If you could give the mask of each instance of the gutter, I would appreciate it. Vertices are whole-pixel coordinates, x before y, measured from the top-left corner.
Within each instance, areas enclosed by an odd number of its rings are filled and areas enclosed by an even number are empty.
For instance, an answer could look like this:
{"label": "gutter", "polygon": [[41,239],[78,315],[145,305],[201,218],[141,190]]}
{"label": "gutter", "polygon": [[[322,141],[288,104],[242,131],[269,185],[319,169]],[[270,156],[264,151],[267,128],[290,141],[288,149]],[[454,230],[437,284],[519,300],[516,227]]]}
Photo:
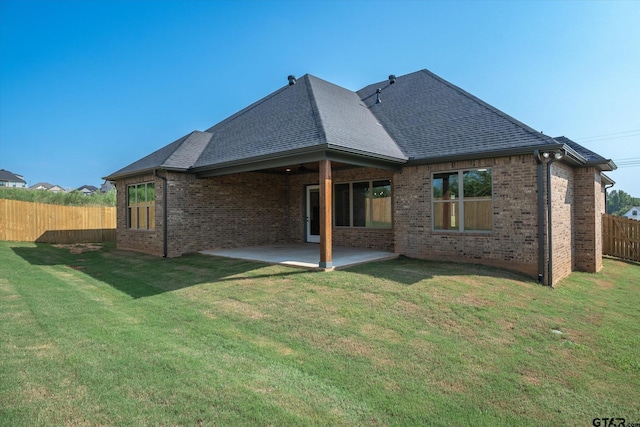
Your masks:
{"label": "gutter", "polygon": [[115,173],[101,178],[109,181],[114,181],[124,179],[135,176],[138,176],[143,174],[152,173],[156,176],[162,178],[156,174],[157,168],[160,166],[161,170],[168,171],[185,172],[189,170],[186,168],[167,167],[160,165],[157,166],[135,170],[123,173]]}
{"label": "gutter", "polygon": [[195,173],[199,179],[242,172],[252,172],[277,167],[288,166],[294,164],[308,163],[326,159],[355,165],[388,169],[399,171],[406,160],[377,155],[366,155],[355,150],[338,150],[335,146],[325,145],[311,147],[273,154],[258,156],[247,159],[242,159],[219,163],[214,165],[192,167],[186,172]]}
{"label": "gutter", "polygon": [[599,161],[590,161],[584,164],[585,167],[593,166],[598,168],[601,171],[612,171],[617,169],[617,166],[612,160],[608,159],[607,160]]}
{"label": "gutter", "polygon": [[520,155],[530,155],[533,150],[542,153],[552,153],[561,152],[565,160],[577,166],[584,166],[588,161],[568,145],[560,143],[554,144],[532,145],[531,146],[502,149],[497,149],[480,152],[466,153],[433,157],[422,159],[411,158],[404,164],[408,166],[432,164],[459,161],[478,160],[482,159]]}
{"label": "gutter", "polygon": [[167,258],[168,252],[168,240],[167,235],[168,237],[167,224],[168,217],[167,200],[167,180],[166,176],[162,176],[158,174],[156,168],[153,171],[154,176],[162,180],[163,182],[163,258]]}

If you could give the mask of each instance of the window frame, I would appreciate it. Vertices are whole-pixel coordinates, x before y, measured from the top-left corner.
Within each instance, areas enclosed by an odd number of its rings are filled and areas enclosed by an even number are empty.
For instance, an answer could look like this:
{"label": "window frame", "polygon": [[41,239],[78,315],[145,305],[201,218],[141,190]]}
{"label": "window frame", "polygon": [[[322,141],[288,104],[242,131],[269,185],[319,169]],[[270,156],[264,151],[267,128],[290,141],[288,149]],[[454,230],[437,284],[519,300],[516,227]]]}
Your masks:
{"label": "window frame", "polygon": [[[357,180],[333,183],[333,214],[332,223],[334,227],[345,229],[353,228],[362,229],[366,229],[389,230],[393,228],[393,199],[392,180],[389,178],[381,178],[379,179]],[[373,196],[374,183],[378,183],[382,181],[388,182],[390,193],[389,197],[391,205],[390,219],[388,225],[380,226],[375,226],[375,222],[372,217],[374,209],[373,204],[374,197]],[[365,206],[368,202],[370,215],[367,217],[365,208],[365,218],[364,225],[354,225],[354,194],[353,190],[354,184],[367,184],[367,189],[365,199]],[[336,198],[338,194],[336,186],[348,185],[348,209],[349,225],[337,225],[337,205]]]}
{"label": "window frame", "polygon": [[[494,228],[493,202],[494,200],[494,179],[493,168],[487,167],[479,167],[477,168],[471,168],[436,171],[431,173],[430,195],[431,201],[431,231],[437,233],[468,233],[489,234],[493,232]],[[490,229],[465,229],[465,206],[464,183],[464,173],[473,171],[481,172],[488,171],[491,173],[491,193],[490,197],[484,197],[491,202],[490,225]],[[434,181],[436,176],[447,174],[452,175],[457,174],[457,198],[445,200],[437,200],[434,196]],[[457,223],[455,228],[443,229],[436,228],[436,205],[447,203],[453,205],[457,205]],[[484,201],[476,199],[473,201]]]}
{"label": "window frame", "polygon": [[[155,230],[155,182],[150,181],[148,182],[137,183],[127,185],[126,198],[127,202],[126,221],[127,229],[141,231],[151,231]],[[142,188],[144,196],[144,201],[137,200]],[[131,193],[132,189],[136,199],[132,205],[131,201]],[[153,194],[151,199],[149,190],[150,186],[153,190]],[[144,215],[143,227],[140,221],[141,215]],[[136,212],[134,217],[132,214],[134,208]],[[135,217],[135,226],[133,223]]]}

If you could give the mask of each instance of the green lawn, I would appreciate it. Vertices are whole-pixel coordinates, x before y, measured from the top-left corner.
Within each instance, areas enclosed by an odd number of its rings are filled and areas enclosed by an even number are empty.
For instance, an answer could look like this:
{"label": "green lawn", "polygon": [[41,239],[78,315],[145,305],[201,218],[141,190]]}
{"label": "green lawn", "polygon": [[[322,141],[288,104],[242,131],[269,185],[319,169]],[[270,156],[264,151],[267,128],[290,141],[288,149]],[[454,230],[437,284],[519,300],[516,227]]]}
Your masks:
{"label": "green lawn", "polygon": [[592,425],[593,418],[624,417],[627,424],[640,421],[640,266],[608,259],[600,274],[574,274],[552,290],[518,274],[484,267],[400,259],[326,273],[197,255],[166,259],[116,250],[112,245],[81,253],[62,247],[40,244],[0,242],[0,426],[72,425],[274,425],[408,425]]}

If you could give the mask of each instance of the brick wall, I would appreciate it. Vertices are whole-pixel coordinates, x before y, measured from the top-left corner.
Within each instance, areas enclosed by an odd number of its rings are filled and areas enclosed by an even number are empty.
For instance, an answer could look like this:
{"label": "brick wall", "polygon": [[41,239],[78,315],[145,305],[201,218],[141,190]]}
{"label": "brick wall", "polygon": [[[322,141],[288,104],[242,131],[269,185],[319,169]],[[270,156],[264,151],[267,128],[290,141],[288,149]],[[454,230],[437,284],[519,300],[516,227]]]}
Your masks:
{"label": "brick wall", "polygon": [[[169,258],[206,249],[239,247],[283,243],[300,243],[306,240],[306,186],[318,183],[318,173],[312,173],[288,176],[258,173],[246,173],[201,179],[192,174],[168,172],[161,172],[167,179],[168,221],[167,235]],[[118,181],[118,220],[117,243],[120,248],[162,255],[163,249],[163,181],[151,174],[124,180]],[[126,228],[126,186],[141,182],[154,182],[156,191],[155,229],[148,231],[131,230]],[[333,227],[333,245],[340,246],[371,248],[393,251],[393,229],[376,229]],[[360,168],[333,171],[332,176],[335,183],[374,179],[391,179],[393,173],[385,170]]]}
{"label": "brick wall", "polygon": [[[475,262],[512,269],[537,277],[538,242],[537,237],[537,165],[533,155],[523,155],[480,160],[405,167],[402,172],[394,175],[395,252],[417,258]],[[441,171],[447,171],[474,168],[491,168],[493,180],[493,230],[486,233],[432,231],[431,184],[431,173]]]}
{"label": "brick wall", "polygon": [[168,230],[169,256],[175,256],[204,249],[227,248],[282,243],[287,241],[286,228],[286,214],[285,181],[282,176],[256,173],[247,173],[200,179],[191,174],[177,173],[169,173],[168,178]]}
{"label": "brick wall", "polygon": [[[161,256],[163,253],[162,226],[162,181],[153,175],[148,174],[116,182],[117,196],[117,219],[116,242],[118,248],[138,251]],[[132,184],[145,183],[154,181],[155,185],[156,200],[155,221],[156,226],[154,230],[133,230],[127,228],[127,186]]]}
{"label": "brick wall", "polygon": [[551,164],[551,179],[552,187],[551,191],[552,209],[553,271],[553,284],[555,284],[570,274],[574,268],[574,201],[574,169],[567,165],[559,162],[555,162]]}
{"label": "brick wall", "polygon": [[575,170],[575,201],[574,220],[576,232],[575,246],[576,250],[575,265],[576,270],[588,272],[598,272],[602,266],[602,215],[605,211],[604,196],[604,188],[601,181],[601,174],[593,168],[588,168],[580,168]]}
{"label": "brick wall", "polygon": [[[333,227],[333,245],[382,249],[417,258],[476,262],[515,270],[537,277],[538,268],[537,209],[537,164],[532,154],[481,160],[404,167],[401,172],[367,168],[355,168],[332,171],[334,183],[384,179],[392,179],[393,229],[377,229]],[[168,257],[205,249],[237,247],[270,244],[304,242],[306,234],[305,186],[319,183],[317,173],[287,176],[257,173],[244,173],[198,180],[193,174],[166,172],[168,211]],[[552,186],[554,254],[554,283],[567,275],[575,268],[584,271],[598,271],[602,265],[601,214],[604,210],[604,194],[599,173],[592,168],[573,169],[556,161],[552,166]],[[432,172],[491,167],[493,179],[493,229],[489,232],[436,232],[432,230],[431,179]],[[163,181],[151,174],[118,181],[117,247],[161,255],[163,251]],[[155,229],[147,231],[126,229],[127,184],[154,182],[156,191]]]}
{"label": "brick wall", "polygon": [[[285,180],[282,176],[250,173],[203,179],[197,179],[194,174],[161,172],[167,179],[168,221],[168,256],[172,257],[205,249],[239,247],[283,242],[287,241],[287,230]],[[163,230],[164,226],[162,180],[152,175],[117,181],[118,197],[118,218],[117,247],[161,255],[163,251]],[[126,187],[132,183],[155,181],[156,201],[155,230],[148,231],[130,230],[126,228]]]}

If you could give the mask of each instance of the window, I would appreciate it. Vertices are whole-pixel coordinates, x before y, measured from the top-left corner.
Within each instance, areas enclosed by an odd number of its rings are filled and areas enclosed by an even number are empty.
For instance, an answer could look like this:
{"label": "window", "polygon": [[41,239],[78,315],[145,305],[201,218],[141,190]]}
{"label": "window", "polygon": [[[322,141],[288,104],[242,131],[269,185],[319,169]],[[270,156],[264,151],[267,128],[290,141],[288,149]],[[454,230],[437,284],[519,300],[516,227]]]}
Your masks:
{"label": "window", "polygon": [[632,214],[633,216],[637,216],[638,215],[638,211],[637,210],[633,210]]}
{"label": "window", "polygon": [[433,175],[432,184],[433,216],[433,230],[468,231],[490,231],[492,227],[492,174],[490,169],[478,169],[472,170],[437,173]]}
{"label": "window", "polygon": [[155,228],[155,192],[154,183],[145,183],[128,186],[128,222],[127,227],[133,229],[150,230]]}
{"label": "window", "polygon": [[379,180],[377,181],[371,181],[335,184],[334,188],[334,226],[353,227],[391,228],[391,180]]}

